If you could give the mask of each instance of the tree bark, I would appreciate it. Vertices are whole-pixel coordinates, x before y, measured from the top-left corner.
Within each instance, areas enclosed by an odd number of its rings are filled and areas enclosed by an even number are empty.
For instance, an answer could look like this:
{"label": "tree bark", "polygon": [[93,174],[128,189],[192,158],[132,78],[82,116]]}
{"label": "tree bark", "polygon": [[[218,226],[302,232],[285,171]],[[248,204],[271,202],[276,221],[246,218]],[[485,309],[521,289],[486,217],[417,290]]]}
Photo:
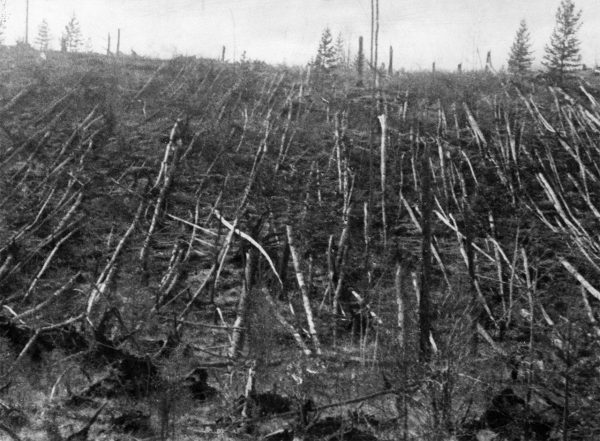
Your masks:
{"label": "tree bark", "polygon": [[267,290],[263,288],[263,294],[266,300],[273,309],[275,315],[275,319],[285,328],[290,332],[301,350],[303,351],[304,355],[308,356],[312,354],[312,352],[305,343],[297,329],[284,318],[278,311],[277,306],[275,302]]}
{"label": "tree bark", "polygon": [[387,248],[387,229],[386,206],[386,161],[387,157],[386,152],[386,144],[387,122],[387,116],[386,113],[379,115],[378,119],[380,123],[381,127],[380,167],[381,177],[381,205],[382,227],[383,244],[384,250]]}
{"label": "tree bark", "polygon": [[238,305],[237,315],[234,326],[230,351],[230,356],[236,359],[243,347],[246,326],[250,303],[250,296],[252,292],[254,275],[257,267],[258,253],[255,248],[250,248],[245,255],[246,264],[245,269],[245,278]]}
{"label": "tree bark", "polygon": [[374,61],[373,65],[374,71],[374,85],[375,89],[379,89],[379,80],[378,57],[378,48],[379,26],[379,0],[375,0],[375,20],[374,43]]}
{"label": "tree bark", "polygon": [[[170,134],[170,138],[165,150],[165,156],[155,183],[156,188],[165,177],[155,204],[154,211],[150,225],[142,246],[139,257],[142,274],[142,279],[146,280],[148,276],[147,271],[147,263],[148,253],[153,234],[158,225],[159,220],[161,216],[163,206],[165,202],[177,169],[179,150],[181,146],[181,120],[177,120],[172,129]],[[171,169],[167,170],[168,158],[172,152]]]}
{"label": "tree bark", "polygon": [[305,312],[310,335],[314,345],[316,354],[321,354],[321,349],[319,340],[314,321],[308,289],[305,282],[298,253],[295,244],[292,227],[286,224],[286,229],[290,251],[295,271],[298,284],[301,292],[303,305]]}
{"label": "tree bark", "polygon": [[432,200],[431,177],[430,163],[429,159],[430,155],[430,146],[426,142],[423,147],[421,167],[422,184],[421,193],[422,229],[422,247],[421,254],[422,258],[421,271],[421,282],[419,308],[419,327],[420,359],[423,361],[429,361],[431,354],[431,345],[430,341],[431,327],[430,294],[431,262],[431,240]]}

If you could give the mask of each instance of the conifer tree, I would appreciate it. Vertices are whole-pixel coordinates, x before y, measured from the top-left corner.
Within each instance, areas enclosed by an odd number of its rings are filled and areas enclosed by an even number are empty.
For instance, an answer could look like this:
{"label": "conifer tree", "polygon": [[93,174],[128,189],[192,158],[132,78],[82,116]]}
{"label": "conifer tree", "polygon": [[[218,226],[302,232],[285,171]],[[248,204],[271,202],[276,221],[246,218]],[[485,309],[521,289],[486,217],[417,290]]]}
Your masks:
{"label": "conifer tree", "polygon": [[64,36],[66,46],[66,50],[70,52],[76,52],[80,50],[83,44],[83,40],[79,22],[75,14],[73,14],[69,22],[65,27]]}
{"label": "conifer tree", "polygon": [[337,66],[343,66],[346,64],[345,43],[341,33],[339,33],[336,40],[335,49],[336,62]]}
{"label": "conifer tree", "polygon": [[522,20],[521,22],[511,49],[508,62],[508,69],[511,74],[518,75],[523,75],[530,71],[533,61],[529,31],[525,20]]}
{"label": "conifer tree", "polygon": [[35,42],[36,45],[40,51],[47,51],[49,46],[50,40],[49,26],[46,19],[43,20],[38,27],[38,33]]}
{"label": "conifer tree", "polygon": [[329,72],[335,68],[337,64],[336,55],[336,51],[334,46],[331,31],[327,26],[323,32],[321,38],[316,58],[315,59],[314,64],[317,69],[325,72]]}
{"label": "conifer tree", "polygon": [[580,42],[576,35],[581,25],[581,10],[576,10],[575,5],[572,0],[562,0],[560,5],[556,13],[556,22],[554,30],[552,34],[550,44],[545,47],[546,52],[543,63],[546,68],[550,76],[560,83],[571,73],[577,69],[580,65],[581,58],[580,51]]}

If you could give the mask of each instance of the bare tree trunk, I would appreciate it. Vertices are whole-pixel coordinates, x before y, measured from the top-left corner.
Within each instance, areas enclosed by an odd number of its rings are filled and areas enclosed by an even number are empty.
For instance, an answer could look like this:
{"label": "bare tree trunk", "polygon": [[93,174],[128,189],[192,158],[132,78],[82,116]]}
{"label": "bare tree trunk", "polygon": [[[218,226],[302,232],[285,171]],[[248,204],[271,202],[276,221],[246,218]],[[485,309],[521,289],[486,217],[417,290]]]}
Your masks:
{"label": "bare tree trunk", "polygon": [[282,249],[280,255],[279,253],[278,265],[277,269],[279,274],[282,281],[282,285],[280,294],[279,298],[285,297],[288,286],[287,279],[287,273],[290,254],[287,236],[286,234],[283,239]]}
{"label": "bare tree trunk", "polygon": [[[23,298],[24,301],[29,297],[35,288],[37,283],[47,269],[54,256],[62,244],[70,238],[76,230],[72,230],[72,231],[58,241],[55,245],[53,249],[46,258],[42,267],[38,272],[30,284]],[[0,269],[0,278],[2,272]]]}
{"label": "bare tree trunk", "polygon": [[359,36],[359,43],[357,62],[358,85],[361,86],[363,85],[364,60],[363,37],[364,36]]}
{"label": "bare tree trunk", "polygon": [[111,53],[111,37],[110,33],[108,33],[107,40],[107,50],[106,54],[108,57]]}
{"label": "bare tree trunk", "polygon": [[570,379],[571,357],[572,324],[569,317],[566,351],[566,359],[565,361],[566,365],[564,375],[564,384],[563,388],[564,402],[562,420],[562,437],[563,441],[569,441],[569,424],[568,422],[570,410],[570,399]]}
{"label": "bare tree trunk", "polygon": [[[344,194],[345,192],[344,186],[343,171],[345,156],[343,159],[342,155],[341,146],[340,146],[342,134],[340,130],[340,120],[339,115],[337,112],[334,116],[334,152],[332,152],[331,158],[333,158],[333,153],[335,153],[336,163],[338,171],[338,190],[340,194]],[[311,166],[311,171],[309,177],[309,182],[312,175],[313,168]]]}
{"label": "bare tree trunk", "polygon": [[256,373],[255,368],[257,367],[253,364],[248,371],[248,375],[246,384],[244,392],[245,401],[244,406],[242,410],[242,416],[245,418],[252,418],[251,412],[250,405],[252,395],[254,395],[255,391],[255,377]]}
{"label": "bare tree trunk", "polygon": [[393,55],[394,55],[392,46],[390,46],[389,49],[389,55],[388,72],[388,76],[393,76]]}
{"label": "bare tree trunk", "polygon": [[402,264],[399,260],[396,264],[395,278],[394,282],[395,288],[397,307],[397,338],[399,346],[401,360],[402,382],[402,393],[396,396],[396,408],[399,415],[402,420],[402,440],[407,441],[409,436],[408,425],[408,402],[407,398],[408,388],[408,367],[407,363],[408,327],[409,306],[406,294],[402,288],[403,276]]}
{"label": "bare tree trunk", "polygon": [[312,352],[305,343],[297,329],[284,318],[278,311],[277,306],[275,302],[267,290],[264,287],[262,291],[267,302],[272,308],[275,315],[275,319],[286,329],[291,333],[294,339],[300,348],[306,356],[312,355]]}
{"label": "bare tree trunk", "polygon": [[364,248],[364,255],[363,259],[364,263],[364,270],[367,277],[367,287],[366,291],[370,290],[372,276],[371,269],[370,251],[371,247],[370,222],[369,224],[370,217],[369,210],[369,206],[368,202],[364,202],[363,207],[363,226]]}
{"label": "bare tree trunk", "polygon": [[116,55],[119,56],[120,54],[121,33],[121,30],[122,29],[118,28],[117,36],[116,51]]}
{"label": "bare tree trunk", "polygon": [[310,335],[314,345],[316,354],[321,354],[321,348],[313,317],[312,309],[310,303],[309,293],[305,281],[300,262],[293,235],[293,230],[291,226],[286,225],[286,229],[290,251],[298,283],[300,289]]}
{"label": "bare tree trunk", "polygon": [[243,286],[238,305],[237,316],[233,328],[232,338],[230,352],[230,357],[237,358],[243,347],[246,329],[250,303],[250,298],[253,288],[253,281],[258,262],[258,251],[254,248],[250,248],[245,254],[246,265],[245,266],[245,274]]}
{"label": "bare tree trunk", "polygon": [[396,265],[395,278],[395,287],[397,307],[397,322],[398,332],[397,336],[398,342],[401,348],[405,346],[407,342],[407,304],[402,288],[402,277],[403,273],[401,264],[399,261]]}
{"label": "bare tree trunk", "polygon": [[432,207],[431,173],[430,166],[430,148],[429,143],[425,143],[422,154],[421,171],[422,182],[421,197],[422,225],[422,259],[421,282],[419,308],[420,354],[421,361],[428,361],[431,356],[431,346],[430,342],[431,326],[430,297],[431,257],[431,235]]}
{"label": "bare tree trunk", "polygon": [[379,80],[378,57],[378,48],[379,26],[379,0],[375,0],[375,21],[374,44],[374,65],[373,63],[375,78],[374,86],[377,90],[379,87]]}
{"label": "bare tree trunk", "polygon": [[[369,213],[372,213],[373,203],[373,125],[373,121],[375,117],[375,108],[371,107],[369,122],[369,179],[368,183],[369,189]],[[379,0],[371,0],[371,39],[370,60],[370,64],[374,77],[374,85],[372,91],[372,100],[375,102],[376,93],[377,71],[375,56],[375,4]]]}
{"label": "bare tree trunk", "polygon": [[387,247],[387,230],[386,207],[386,158],[387,160],[386,151],[387,120],[387,116],[385,113],[378,116],[381,127],[380,169],[381,173],[381,213],[382,219],[383,241],[383,245],[384,251]]}
{"label": "bare tree trunk", "polygon": [[86,311],[88,322],[96,299],[100,296],[104,295],[105,291],[111,283],[116,272],[117,265],[117,261],[129,239],[135,230],[145,206],[145,202],[141,200],[133,220],[129,227],[117,245],[109,261],[95,283],[90,294]]}
{"label": "bare tree trunk", "polygon": [[477,286],[477,276],[475,270],[475,263],[473,247],[473,237],[471,223],[471,212],[465,197],[463,200],[463,215],[465,227],[465,253],[467,257],[467,268],[469,276],[469,283],[471,294],[471,351],[471,355],[476,356],[478,349],[478,337],[477,324],[479,323],[481,316],[481,309],[479,304]]}
{"label": "bare tree trunk", "polygon": [[[207,287],[210,282],[214,293],[216,288],[233,236],[237,233],[245,239],[251,242],[253,239],[247,235],[243,235],[237,228],[239,221],[239,217],[245,207],[263,157],[266,149],[266,144],[269,133],[269,127],[267,126],[264,138],[256,153],[248,181],[240,202],[236,209],[235,216],[233,223],[225,223],[220,213],[218,216],[222,223],[224,223],[230,231],[226,237],[222,246],[216,257],[215,261],[208,274],[202,284],[191,297],[183,311],[179,314],[179,318],[183,319],[188,313],[198,297]],[[181,219],[171,215],[169,216],[181,221]],[[255,243],[255,247],[259,248],[261,246]],[[265,255],[269,261],[268,255]],[[213,299],[211,298],[211,304]]]}
{"label": "bare tree trunk", "polygon": [[26,0],[26,4],[25,31],[25,44],[28,45],[29,43],[29,0]]}
{"label": "bare tree trunk", "polygon": [[[522,252],[523,264],[527,289],[527,295],[529,306],[529,341],[528,356],[529,368],[527,374],[526,397],[525,433],[528,437],[530,430],[530,425],[531,411],[530,407],[531,403],[533,373],[534,351],[534,333],[535,305],[534,300],[535,288],[535,284],[531,279],[529,268],[529,263],[526,251],[522,248]],[[565,377],[565,383],[568,384],[568,379]],[[565,405],[567,399],[565,395]]]}
{"label": "bare tree trunk", "polygon": [[491,51],[488,51],[486,56],[486,60],[485,71],[487,72],[494,71],[493,65],[492,64]]}
{"label": "bare tree trunk", "polygon": [[[153,234],[158,225],[162,213],[162,209],[165,202],[177,169],[179,154],[179,150],[181,146],[181,125],[182,121],[178,119],[171,131],[169,143],[166,146],[164,159],[161,165],[160,171],[155,183],[155,188],[159,185],[164,175],[164,180],[158,196],[155,203],[154,211],[149,228],[144,240],[139,257],[142,276],[142,280],[147,283],[148,271],[147,263],[149,249]],[[167,171],[169,156],[172,152],[171,168]]]}
{"label": "bare tree trunk", "polygon": [[[253,361],[251,366],[248,371],[248,376],[245,388],[244,395],[244,402],[241,414],[243,418],[247,419],[251,419],[255,416],[253,411],[256,404],[253,399],[255,392],[256,361]],[[244,423],[244,428],[247,433],[250,433],[252,430],[252,426],[249,426],[248,423]]]}
{"label": "bare tree trunk", "polygon": [[4,277],[4,276],[10,272],[13,263],[15,258],[13,254],[8,254],[3,264],[0,268],[0,282]]}
{"label": "bare tree trunk", "polygon": [[342,289],[344,282],[345,263],[348,249],[346,243],[350,233],[350,224],[349,219],[351,208],[351,201],[354,183],[354,176],[350,183],[349,180],[347,164],[344,164],[344,204],[342,214],[342,219],[343,227],[338,244],[338,251],[334,267],[334,270],[338,276],[337,283],[333,299],[333,309],[334,313],[343,312],[343,309],[339,307]]}
{"label": "bare tree trunk", "polygon": [[375,1],[377,0],[371,0],[371,11],[370,42],[370,55],[369,64],[373,69],[374,55],[374,33],[375,11]]}

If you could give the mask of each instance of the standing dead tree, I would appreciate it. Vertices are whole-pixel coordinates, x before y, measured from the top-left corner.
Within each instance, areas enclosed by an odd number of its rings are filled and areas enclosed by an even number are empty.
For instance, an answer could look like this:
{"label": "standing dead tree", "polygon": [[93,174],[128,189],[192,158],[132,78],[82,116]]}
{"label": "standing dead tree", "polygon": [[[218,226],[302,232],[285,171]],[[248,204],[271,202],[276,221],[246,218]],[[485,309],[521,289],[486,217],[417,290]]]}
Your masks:
{"label": "standing dead tree", "polygon": [[29,43],[29,0],[26,0],[26,5],[25,24],[25,44],[28,45]]}
{"label": "standing dead tree", "polygon": [[381,180],[381,208],[382,226],[383,244],[384,250],[387,246],[387,229],[386,206],[386,163],[387,159],[386,150],[387,128],[387,114],[383,112],[378,118],[381,128],[380,164]]}
{"label": "standing dead tree", "polygon": [[374,17],[375,22],[374,39],[374,57],[372,66],[374,74],[374,85],[375,89],[379,89],[380,84],[379,83],[380,79],[379,78],[378,53],[379,35],[379,0],[375,0],[375,19]]}
{"label": "standing dead tree", "polygon": [[372,68],[374,64],[374,40],[375,18],[375,2],[378,0],[371,0],[371,12],[370,35],[370,53],[369,64]]}
{"label": "standing dead tree", "polygon": [[115,53],[118,57],[120,54],[121,36],[121,30],[122,29],[118,28],[117,33],[117,40]]}
{"label": "standing dead tree", "polygon": [[358,47],[358,53],[355,61],[358,78],[357,86],[363,86],[364,70],[365,58],[364,53],[363,40],[363,36],[359,36]]}

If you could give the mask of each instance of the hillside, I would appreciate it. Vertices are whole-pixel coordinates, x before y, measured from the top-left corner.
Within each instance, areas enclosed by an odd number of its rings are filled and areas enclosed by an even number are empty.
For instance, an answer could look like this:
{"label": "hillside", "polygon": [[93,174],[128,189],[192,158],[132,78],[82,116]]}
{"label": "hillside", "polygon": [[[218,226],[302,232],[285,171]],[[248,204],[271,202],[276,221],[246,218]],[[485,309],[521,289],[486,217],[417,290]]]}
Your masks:
{"label": "hillside", "polygon": [[384,79],[378,92],[359,85],[352,71],[309,72],[250,62],[231,64],[182,57],[170,61],[49,52],[46,61],[35,54],[0,47],[0,347],[0,431],[11,439],[143,439],[470,440],[497,435],[496,440],[595,440],[600,436],[600,316],[600,211],[600,87],[581,77],[560,88],[535,79],[519,82],[486,73],[408,73]]}

